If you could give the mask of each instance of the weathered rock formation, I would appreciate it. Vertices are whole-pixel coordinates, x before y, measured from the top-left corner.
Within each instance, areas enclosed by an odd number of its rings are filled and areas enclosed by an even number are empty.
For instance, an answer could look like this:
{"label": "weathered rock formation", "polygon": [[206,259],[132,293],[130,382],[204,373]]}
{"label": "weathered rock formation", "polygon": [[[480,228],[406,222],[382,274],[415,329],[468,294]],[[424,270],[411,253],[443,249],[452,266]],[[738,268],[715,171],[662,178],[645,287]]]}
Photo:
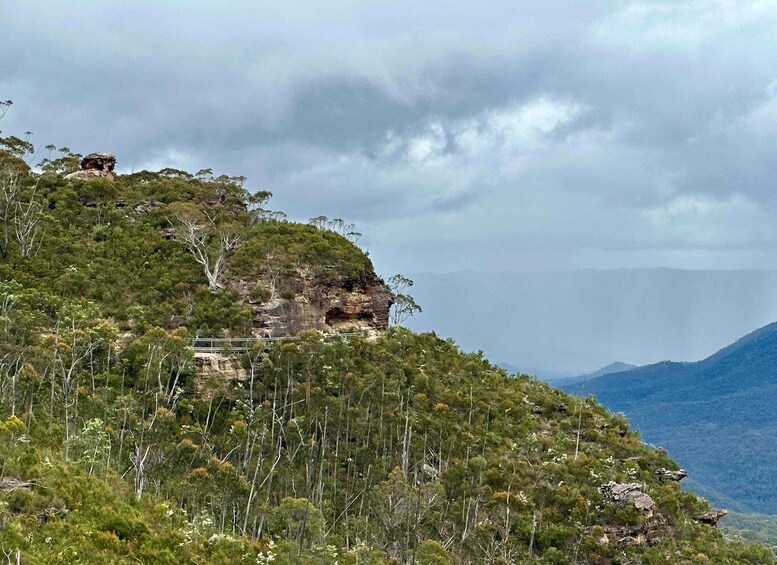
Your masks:
{"label": "weathered rock formation", "polygon": [[194,357],[194,361],[197,372],[201,377],[214,376],[222,377],[226,375],[233,379],[244,380],[248,379],[248,373],[242,366],[239,360],[233,356],[229,357],[220,353],[210,352],[197,352]]}
{"label": "weathered rock formation", "polygon": [[661,540],[661,533],[667,525],[668,521],[664,516],[660,514],[652,518],[637,526],[609,525],[604,527],[604,533],[598,541],[603,545],[608,545],[612,542],[619,546],[630,546],[645,545],[650,546],[657,545]]}
{"label": "weathered rock formation", "polygon": [[718,522],[728,513],[726,510],[713,510],[715,509],[699,514],[695,517],[696,521],[714,526],[717,526]]}
{"label": "weathered rock formation", "polygon": [[327,288],[321,297],[321,305],[325,307],[324,318],[325,326],[334,331],[338,331],[350,329],[366,329],[383,330],[388,327],[389,319],[389,313],[394,297],[381,279],[373,272],[367,272],[357,279],[347,280],[340,285],[333,285]]}
{"label": "weathered rock formation", "polygon": [[651,497],[643,492],[643,485],[639,483],[625,483],[621,484],[611,481],[600,486],[599,491],[606,503],[616,504],[630,502],[638,509],[644,512],[649,516],[651,515],[655,504]]}
{"label": "weathered rock formation", "polygon": [[616,483],[611,481],[600,486],[598,490],[607,504],[633,504],[635,508],[643,512],[646,518],[642,524],[636,526],[610,525],[604,527],[604,534],[598,541],[604,545],[613,542],[620,547],[640,545],[654,546],[661,541],[661,533],[668,524],[666,517],[661,514],[653,515],[655,503],[650,496],[643,492],[644,486],[639,483]]}
{"label": "weathered rock formation", "polygon": [[132,206],[131,215],[133,218],[137,218],[154,210],[158,209],[164,205],[163,203],[153,200],[144,200],[137,203]]}
{"label": "weathered rock formation", "polygon": [[[369,336],[374,336],[388,327],[389,310],[393,302],[393,296],[382,280],[370,270],[356,279],[326,284],[316,283],[313,277],[301,276],[304,283],[299,293],[287,298],[275,297],[265,301],[251,298],[250,289],[258,285],[255,279],[232,280],[229,284],[230,288],[238,291],[242,298],[254,311],[252,330],[255,337],[278,337],[292,335],[308,330],[318,330],[324,333],[362,332]],[[211,377],[224,383],[228,380],[247,380],[249,375],[237,356],[207,351],[196,351],[194,360],[198,377],[196,387],[203,387]]]}
{"label": "weathered rock formation", "polygon": [[258,283],[267,288],[271,287],[269,281],[243,280],[232,281],[229,286],[237,291],[254,312],[253,333],[259,337],[274,337],[294,334],[308,330],[317,330],[327,333],[338,333],[354,331],[363,331],[371,335],[386,329],[388,325],[389,311],[393,302],[393,296],[383,281],[373,271],[366,272],[357,278],[349,279],[336,283],[322,283],[309,273],[300,270],[296,279],[297,286],[293,296],[275,296],[265,300],[252,298],[251,291]]}
{"label": "weathered rock formation", "polygon": [[116,156],[110,153],[104,152],[96,152],[83,157],[81,161],[79,170],[66,176],[69,179],[81,179],[88,180],[98,178],[110,180],[114,180],[115,176],[114,171],[116,163]]}
{"label": "weathered rock formation", "polygon": [[670,481],[674,481],[678,482],[682,480],[687,477],[688,473],[684,469],[680,469],[676,471],[671,470],[664,468],[660,468],[655,471],[656,476],[663,482]]}

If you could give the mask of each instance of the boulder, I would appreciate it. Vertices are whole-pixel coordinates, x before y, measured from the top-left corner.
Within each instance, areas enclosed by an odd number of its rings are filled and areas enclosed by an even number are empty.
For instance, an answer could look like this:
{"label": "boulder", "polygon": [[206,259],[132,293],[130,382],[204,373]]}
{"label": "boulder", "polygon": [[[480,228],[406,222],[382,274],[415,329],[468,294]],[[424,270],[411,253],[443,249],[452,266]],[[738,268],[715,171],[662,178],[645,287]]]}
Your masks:
{"label": "boulder", "polygon": [[644,512],[648,515],[651,515],[655,504],[651,497],[643,492],[643,485],[639,483],[623,483],[621,484],[611,481],[600,486],[599,491],[605,502],[613,504],[629,502],[633,504],[636,508]]}
{"label": "boulder", "polygon": [[114,171],[116,163],[116,156],[111,153],[103,152],[94,152],[82,158],[79,171],[69,174],[64,178],[88,180],[99,178],[110,180],[114,180],[115,176]]}
{"label": "boulder", "polygon": [[712,510],[705,512],[699,514],[695,516],[695,519],[700,522],[714,526],[717,526],[718,522],[729,512],[723,509],[719,510],[712,509]]}

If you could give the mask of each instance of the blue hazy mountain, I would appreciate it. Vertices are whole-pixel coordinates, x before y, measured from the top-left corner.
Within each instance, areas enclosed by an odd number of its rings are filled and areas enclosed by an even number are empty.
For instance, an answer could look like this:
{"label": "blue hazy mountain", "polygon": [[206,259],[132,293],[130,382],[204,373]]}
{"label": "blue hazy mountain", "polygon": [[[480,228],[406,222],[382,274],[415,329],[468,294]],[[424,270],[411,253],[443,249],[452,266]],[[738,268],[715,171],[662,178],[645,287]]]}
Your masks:
{"label": "blue hazy mountain", "polygon": [[628,371],[636,368],[639,366],[621,362],[614,362],[597,370],[583,375],[578,375],[570,377],[552,378],[544,378],[542,379],[554,386],[562,387],[562,385],[568,385],[582,381],[586,381],[603,375],[612,374]]}
{"label": "blue hazy mountain", "polygon": [[589,379],[604,375],[617,373],[635,369],[637,366],[632,364],[620,362],[614,362],[600,369],[579,377],[581,379]]}
{"label": "blue hazy mountain", "polygon": [[634,428],[639,429],[646,441],[665,448],[690,474],[688,485],[713,501],[738,510],[777,514],[777,491],[774,487],[777,471],[777,323],[772,323],[751,333],[703,360],[696,362],[663,362],[562,385],[565,390],[581,395],[592,394],[609,409],[624,412]]}

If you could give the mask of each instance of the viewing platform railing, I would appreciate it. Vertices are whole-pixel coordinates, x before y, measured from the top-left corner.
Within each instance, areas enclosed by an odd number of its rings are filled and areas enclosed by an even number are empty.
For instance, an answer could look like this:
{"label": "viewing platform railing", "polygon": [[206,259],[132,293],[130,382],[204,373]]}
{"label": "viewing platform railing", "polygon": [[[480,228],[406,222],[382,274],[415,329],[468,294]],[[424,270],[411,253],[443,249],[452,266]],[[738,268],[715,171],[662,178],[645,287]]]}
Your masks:
{"label": "viewing platform railing", "polygon": [[[195,352],[204,353],[242,353],[250,350],[254,344],[259,343],[270,344],[276,342],[290,342],[301,341],[301,336],[293,336],[263,337],[245,337],[226,338],[206,337],[195,337],[192,342],[192,347]],[[323,334],[324,340],[330,341],[334,339],[358,336],[365,336],[367,332],[349,332],[347,333],[339,333]]]}

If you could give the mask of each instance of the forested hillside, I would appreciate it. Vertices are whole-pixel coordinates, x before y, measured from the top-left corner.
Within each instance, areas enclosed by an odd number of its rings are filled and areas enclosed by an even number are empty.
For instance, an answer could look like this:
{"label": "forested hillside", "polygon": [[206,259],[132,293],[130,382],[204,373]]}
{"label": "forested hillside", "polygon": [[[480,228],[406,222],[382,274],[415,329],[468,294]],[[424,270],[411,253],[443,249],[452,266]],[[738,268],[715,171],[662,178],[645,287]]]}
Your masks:
{"label": "forested hillside", "polygon": [[[118,176],[69,177],[81,159],[65,150],[32,172],[24,160],[32,150],[23,140],[5,138],[0,160],[0,219],[3,229],[0,281],[0,547],[11,563],[347,563],[352,564],[545,563],[774,563],[770,550],[724,540],[706,503],[680,489],[667,453],[646,446],[623,418],[609,413],[590,398],[575,398],[525,376],[511,376],[476,354],[463,354],[452,341],[395,327],[383,332],[391,298],[365,254],[349,240],[356,231],[318,218],[312,226],[293,223],[263,209],[268,195],[250,196],[241,179],[169,170]],[[241,371],[198,371],[190,341],[196,335],[238,335],[296,333],[297,341],[259,343],[237,357]],[[347,328],[367,328],[369,336],[323,337]]]}
{"label": "forested hillside", "polygon": [[693,363],[660,363],[563,386],[568,391],[584,395],[592,394],[611,410],[623,411],[648,441],[668,449],[691,474],[694,489],[715,502],[743,512],[777,513],[777,496],[773,487],[773,478],[776,471],[774,455],[777,451],[777,431],[772,400],[777,392],[777,324],[770,324],[748,335],[704,360]]}

